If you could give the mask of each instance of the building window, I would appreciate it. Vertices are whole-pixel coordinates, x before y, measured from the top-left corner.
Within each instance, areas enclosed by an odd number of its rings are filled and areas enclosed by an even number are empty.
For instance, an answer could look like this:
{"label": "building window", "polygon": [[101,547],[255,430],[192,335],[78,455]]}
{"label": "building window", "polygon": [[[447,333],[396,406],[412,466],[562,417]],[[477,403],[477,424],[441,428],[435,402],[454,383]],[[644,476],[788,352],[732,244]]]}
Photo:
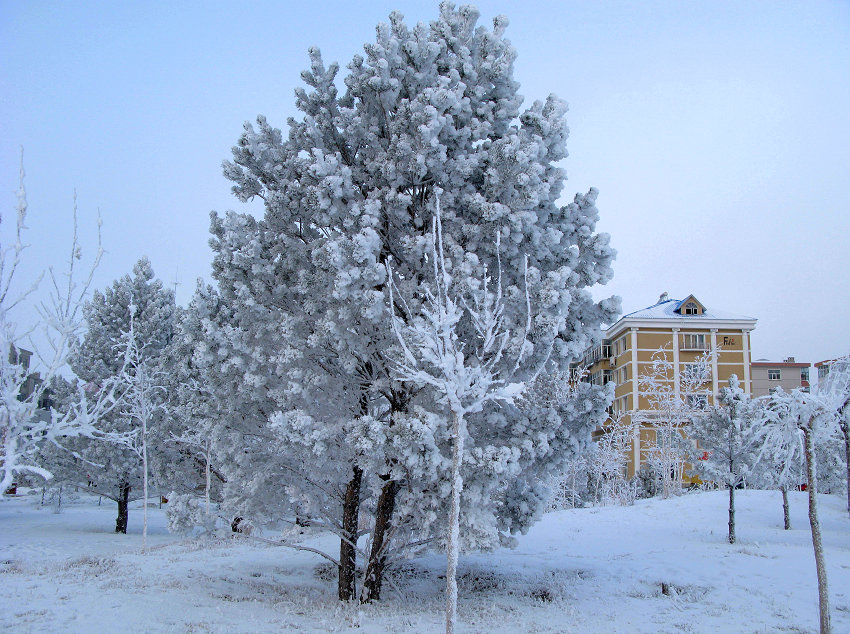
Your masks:
{"label": "building window", "polygon": [[708,404],[708,398],[706,394],[686,394],[686,401],[689,408],[694,409],[702,410],[707,408]]}
{"label": "building window", "polygon": [[801,381],[804,382],[808,382],[809,380],[809,368],[805,368],[801,370]]}
{"label": "building window", "polygon": [[699,314],[699,310],[697,304],[693,302],[688,302],[684,308],[684,315],[695,315]]}
{"label": "building window", "polygon": [[604,385],[613,380],[613,370],[599,370],[591,374],[589,378],[589,382],[594,385]]}
{"label": "building window", "polygon": [[704,363],[685,363],[683,369],[683,378],[690,383],[701,383],[709,380],[711,373],[710,367]]}
{"label": "building window", "polygon": [[683,349],[688,350],[706,350],[706,341],[705,334],[684,334],[684,342]]}
{"label": "building window", "polygon": [[618,413],[628,412],[629,400],[629,395],[618,398],[614,402],[614,411]]}
{"label": "building window", "polygon": [[616,340],[612,346],[613,352],[613,356],[616,357],[625,352],[626,348],[626,337],[624,336]]}
{"label": "building window", "polygon": [[771,380],[781,380],[781,371],[778,369],[769,369],[768,372],[768,379]]}

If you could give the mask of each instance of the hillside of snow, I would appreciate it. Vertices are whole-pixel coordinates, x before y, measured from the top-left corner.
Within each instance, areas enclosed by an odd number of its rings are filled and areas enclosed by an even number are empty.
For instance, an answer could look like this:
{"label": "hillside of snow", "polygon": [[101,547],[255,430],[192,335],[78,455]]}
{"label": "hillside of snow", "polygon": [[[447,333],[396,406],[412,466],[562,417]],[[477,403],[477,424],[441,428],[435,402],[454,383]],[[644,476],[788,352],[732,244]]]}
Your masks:
{"label": "hillside of snow", "polygon": [[[778,492],[741,491],[737,499],[738,544],[726,544],[726,492],[691,493],[674,499],[638,501],[634,506],[580,509],[550,513],[520,540],[518,549],[462,556],[459,568],[459,632],[815,632],[818,626],[817,588],[805,493],[791,493],[792,531],[783,531],[781,499]],[[390,575],[380,604],[344,606],[337,601],[335,571],[320,557],[242,537],[213,540],[172,536],[166,531],[164,511],[151,505],[147,554],[141,552],[142,514],[138,504],[131,508],[129,535],[114,534],[115,505],[86,495],[64,504],[58,514],[35,494],[0,500],[0,627],[7,631],[299,632],[442,632],[445,558],[438,553],[406,562]],[[819,502],[827,560],[834,632],[850,632],[850,522],[842,498],[822,495]],[[309,535],[305,543],[335,554],[339,544],[332,535]]]}

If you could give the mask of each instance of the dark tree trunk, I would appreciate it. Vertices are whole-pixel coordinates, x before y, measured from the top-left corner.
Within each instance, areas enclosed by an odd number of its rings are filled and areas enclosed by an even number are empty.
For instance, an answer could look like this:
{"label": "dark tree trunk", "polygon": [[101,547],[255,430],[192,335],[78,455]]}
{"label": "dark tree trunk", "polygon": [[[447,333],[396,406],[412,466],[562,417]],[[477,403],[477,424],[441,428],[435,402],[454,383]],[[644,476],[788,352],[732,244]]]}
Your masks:
{"label": "dark tree trunk", "polygon": [[728,538],[728,542],[733,545],[736,542],[735,525],[735,507],[734,503],[735,501],[734,497],[735,489],[734,485],[729,485],[729,506],[728,513],[729,517],[728,524],[729,529]]}
{"label": "dark tree trunk", "polygon": [[791,530],[790,513],[787,488],[781,488],[783,504],[784,526],[785,530]]}
{"label": "dark tree trunk", "polygon": [[850,423],[849,423],[842,426],[842,430],[844,437],[847,477],[846,481],[847,489],[847,506],[848,514],[850,514]]}
{"label": "dark tree trunk", "polygon": [[338,579],[338,595],[340,600],[349,601],[355,597],[355,581],[356,547],[360,499],[360,493],[363,471],[356,465],[353,469],[353,475],[346,488],[343,506],[342,536],[340,546],[339,572]]}
{"label": "dark tree trunk", "polygon": [[387,535],[392,526],[392,518],[399,486],[398,481],[390,480],[384,484],[378,501],[372,545],[361,599],[363,603],[379,600],[382,586],[383,576],[386,568],[387,556]]}
{"label": "dark tree trunk", "polygon": [[125,534],[127,534],[129,493],[131,488],[128,482],[122,480],[119,484],[119,494],[117,502],[118,506],[118,516],[117,516],[115,532]]}

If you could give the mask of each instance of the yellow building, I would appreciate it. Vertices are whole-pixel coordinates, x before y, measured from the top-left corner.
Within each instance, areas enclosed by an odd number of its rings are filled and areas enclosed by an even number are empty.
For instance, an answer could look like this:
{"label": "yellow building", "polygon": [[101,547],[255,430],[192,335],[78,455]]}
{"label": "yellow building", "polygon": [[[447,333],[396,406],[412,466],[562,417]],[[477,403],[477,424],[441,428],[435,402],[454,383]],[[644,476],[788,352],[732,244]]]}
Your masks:
{"label": "yellow building", "polygon": [[[636,431],[628,458],[627,477],[634,476],[646,460],[648,450],[655,438],[652,419],[659,416],[658,393],[648,392],[646,377],[664,370],[656,384],[670,395],[687,406],[714,405],[721,387],[725,386],[732,375],[737,375],[745,392],[752,393],[750,370],[750,333],[755,327],[757,319],[733,314],[706,306],[692,294],[682,300],[670,299],[665,292],[656,304],[625,315],[603,333],[602,343],[586,352],[580,365],[586,369],[585,380],[601,385],[613,381],[616,385],[615,397],[609,414],[623,423],[637,422]],[[700,369],[700,381],[689,380]]]}

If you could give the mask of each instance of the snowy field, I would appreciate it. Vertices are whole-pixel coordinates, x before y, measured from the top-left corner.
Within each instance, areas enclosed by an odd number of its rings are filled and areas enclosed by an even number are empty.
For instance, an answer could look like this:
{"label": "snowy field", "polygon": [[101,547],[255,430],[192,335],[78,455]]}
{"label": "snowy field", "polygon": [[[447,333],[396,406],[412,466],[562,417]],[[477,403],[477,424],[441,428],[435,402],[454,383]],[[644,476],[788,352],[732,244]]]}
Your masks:
{"label": "snowy field", "polygon": [[[516,550],[462,557],[460,565],[460,632],[815,632],[818,625],[816,578],[804,494],[795,492],[791,498],[793,531],[782,531],[781,498],[776,492],[742,491],[738,497],[738,545],[726,544],[726,493],[718,492],[689,494],[675,499],[639,501],[635,506],[582,509],[549,514],[524,537]],[[317,556],[239,538],[211,542],[168,535],[162,510],[152,506],[148,554],[141,554],[141,508],[131,507],[129,535],[114,535],[115,506],[86,497],[64,504],[61,514],[39,504],[40,496],[33,495],[0,501],[0,627],[6,631],[69,632],[117,631],[214,632],[317,631],[348,632],[435,632],[443,630],[444,557],[434,555],[411,561],[392,574],[380,605],[341,605],[336,599],[335,571]],[[830,584],[834,632],[850,632],[850,523],[840,497],[822,495],[820,506]],[[334,537],[315,534],[307,542],[333,552],[337,547]],[[662,583],[669,584],[669,594],[662,594]]]}

